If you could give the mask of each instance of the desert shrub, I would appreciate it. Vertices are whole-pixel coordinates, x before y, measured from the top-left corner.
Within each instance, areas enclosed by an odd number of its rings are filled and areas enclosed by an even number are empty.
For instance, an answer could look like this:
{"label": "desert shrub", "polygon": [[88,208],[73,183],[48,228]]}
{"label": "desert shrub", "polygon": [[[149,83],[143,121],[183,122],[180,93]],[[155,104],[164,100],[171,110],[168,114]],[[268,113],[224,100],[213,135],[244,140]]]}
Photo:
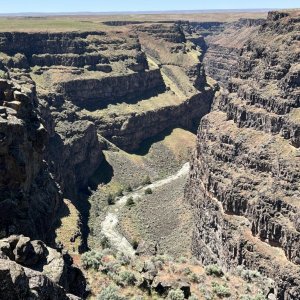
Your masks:
{"label": "desert shrub", "polygon": [[183,274],[187,276],[188,275],[190,275],[192,271],[191,270],[189,267],[185,267],[183,270]]}
{"label": "desert shrub", "polygon": [[110,193],[109,193],[106,198],[106,200],[108,204],[108,205],[112,205],[115,204],[115,200],[114,196]]}
{"label": "desert shrub", "polygon": [[100,294],[97,296],[97,300],[126,300],[126,298],[121,296],[120,297],[119,290],[114,284],[110,284],[109,286],[102,290]]}
{"label": "desert shrub", "polygon": [[205,269],[207,275],[218,277],[222,277],[224,274],[224,273],[221,268],[217,265],[208,265]]}
{"label": "desert shrub", "polygon": [[132,207],[135,203],[133,197],[129,197],[126,202],[126,206],[130,207],[131,205]]}
{"label": "desert shrub", "polygon": [[101,233],[99,237],[101,247],[104,249],[110,248],[111,247],[109,239],[103,234]]}
{"label": "desert shrub", "polygon": [[142,182],[143,185],[146,185],[151,184],[151,180],[148,174],[147,176],[145,176]]}
{"label": "desert shrub", "polygon": [[133,240],[132,242],[132,246],[135,251],[137,249],[139,244],[137,240]]}
{"label": "desert shrub", "polygon": [[129,257],[122,253],[123,254],[119,254],[117,257],[118,262],[123,266],[129,265],[131,261],[130,257]]}
{"label": "desert shrub", "polygon": [[110,261],[111,262],[103,263],[103,264],[107,269],[108,273],[114,274],[118,273],[121,268],[121,266],[118,262],[114,262]]}
{"label": "desert shrub", "polygon": [[241,300],[263,300],[267,298],[262,294],[260,293],[256,294],[258,295],[253,296],[247,295],[243,295],[241,296]]}
{"label": "desert shrub", "polygon": [[102,253],[92,250],[93,251],[86,252],[81,256],[81,260],[83,268],[87,269],[92,268],[96,270],[98,270],[99,266],[100,266],[103,255]]}
{"label": "desert shrub", "polygon": [[165,263],[173,261],[173,258],[170,256],[166,254],[161,255],[153,256],[152,255],[151,260],[155,265],[159,266],[163,266]]}
{"label": "desert shrub", "polygon": [[184,294],[182,290],[178,289],[174,290],[170,290],[167,297],[168,300],[184,300]]}
{"label": "desert shrub", "polygon": [[199,283],[199,277],[193,272],[191,272],[188,276],[189,281],[193,283]]}
{"label": "desert shrub", "polygon": [[145,195],[152,194],[153,192],[151,188],[147,188],[145,191]]}
{"label": "desert shrub", "polygon": [[227,286],[213,282],[212,285],[212,289],[213,293],[217,295],[218,297],[222,298],[226,298],[231,296],[231,294],[230,290]]}
{"label": "desert shrub", "polygon": [[120,272],[119,276],[121,283],[125,286],[134,285],[136,281],[136,278],[133,272],[127,271],[122,271],[124,272]]}
{"label": "desert shrub", "polygon": [[182,263],[187,263],[187,258],[183,256],[180,256],[177,260],[177,262]]}
{"label": "desert shrub", "polygon": [[6,73],[2,70],[0,70],[0,78],[3,79],[7,79],[8,77],[7,73]]}
{"label": "desert shrub", "polygon": [[120,197],[123,196],[123,190],[124,189],[120,188],[116,191],[116,194],[115,192],[116,197]]}
{"label": "desert shrub", "polygon": [[132,192],[133,190],[130,184],[126,186],[124,190],[126,191],[124,192]]}
{"label": "desert shrub", "polygon": [[252,282],[256,280],[261,278],[262,276],[258,271],[254,270],[249,270],[246,269],[242,270],[242,271],[240,276],[245,280],[248,282]]}

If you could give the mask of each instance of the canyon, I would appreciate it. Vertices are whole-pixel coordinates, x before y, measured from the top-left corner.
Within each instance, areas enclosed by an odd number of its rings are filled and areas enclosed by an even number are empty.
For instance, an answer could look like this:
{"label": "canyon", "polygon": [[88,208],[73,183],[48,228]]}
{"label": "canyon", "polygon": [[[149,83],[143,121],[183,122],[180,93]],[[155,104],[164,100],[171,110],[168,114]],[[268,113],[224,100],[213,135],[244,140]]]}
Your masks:
{"label": "canyon", "polygon": [[[218,20],[198,21],[193,17],[178,21],[139,21],[113,20],[102,22],[92,19],[88,25],[101,28],[96,30],[54,30],[0,31],[0,277],[4,287],[0,289],[0,298],[8,294],[7,299],[82,299],[93,297],[107,286],[111,266],[104,265],[116,254],[140,259],[144,267],[128,264],[137,278],[141,277],[141,299],[152,299],[151,293],[155,292],[163,298],[174,287],[183,292],[186,299],[192,294],[199,299],[208,299],[181,271],[169,280],[162,266],[142,260],[169,255],[177,258],[188,257],[185,262],[174,262],[174,268],[190,268],[204,275],[204,268],[217,265],[235,279],[229,284],[232,291],[231,299],[241,299],[246,279],[237,279],[234,271],[240,267],[259,272],[258,280],[251,282],[254,294],[262,293],[262,297],[245,299],[300,299],[299,213],[300,153],[300,76],[300,13],[296,10],[288,12],[277,11],[251,18],[244,18],[226,22]],[[85,258],[101,250],[101,276],[82,267]],[[170,259],[163,262],[172,270]],[[192,259],[198,259],[197,266],[192,266]],[[216,283],[210,283],[213,293]],[[87,26],[85,19],[79,26]],[[242,284],[234,287],[234,280]]]}

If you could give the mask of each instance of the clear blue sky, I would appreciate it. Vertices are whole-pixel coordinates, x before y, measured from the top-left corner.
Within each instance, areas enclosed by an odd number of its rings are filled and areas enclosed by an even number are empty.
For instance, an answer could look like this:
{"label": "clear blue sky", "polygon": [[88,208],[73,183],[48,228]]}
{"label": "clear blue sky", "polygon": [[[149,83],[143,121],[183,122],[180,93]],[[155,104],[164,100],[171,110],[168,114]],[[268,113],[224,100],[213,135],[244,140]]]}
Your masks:
{"label": "clear blue sky", "polygon": [[129,11],[149,11],[172,10],[195,10],[218,9],[235,9],[258,8],[295,8],[300,7],[300,0],[216,0],[2,0],[0,6],[0,13],[36,12],[96,12]]}

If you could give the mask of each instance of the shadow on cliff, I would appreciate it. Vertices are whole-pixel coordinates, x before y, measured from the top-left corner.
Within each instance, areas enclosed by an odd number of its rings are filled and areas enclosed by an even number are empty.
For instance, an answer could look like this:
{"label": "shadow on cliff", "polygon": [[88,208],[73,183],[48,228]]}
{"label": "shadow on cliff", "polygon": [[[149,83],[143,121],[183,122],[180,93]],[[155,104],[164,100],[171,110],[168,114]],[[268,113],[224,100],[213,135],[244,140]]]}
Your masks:
{"label": "shadow on cliff", "polygon": [[104,156],[104,158],[100,165],[93,175],[89,178],[87,187],[80,188],[78,192],[78,200],[74,204],[76,208],[80,213],[81,217],[81,221],[82,245],[79,250],[80,253],[82,253],[89,250],[88,243],[88,237],[90,233],[89,223],[91,206],[89,199],[92,194],[97,188],[100,184],[106,184],[110,182],[114,174],[113,168],[107,161]]}
{"label": "shadow on cliff", "polygon": [[[73,197],[69,197],[72,203],[80,214],[80,218],[81,222],[80,226],[82,241],[82,243],[78,249],[79,253],[82,253],[89,250],[88,243],[88,238],[90,231],[89,224],[88,224],[90,216],[91,205],[89,199],[93,192],[97,189],[98,185],[105,184],[110,182],[114,174],[112,166],[110,165],[104,157],[104,158],[99,167],[89,179],[86,186],[79,187],[77,191]],[[65,201],[61,204],[53,230],[49,236],[48,243],[55,248],[59,248],[63,245],[56,245],[55,243],[56,235],[55,231],[63,225],[61,220],[65,217],[70,216],[70,210]],[[75,237],[65,237],[68,238],[77,238]]]}
{"label": "shadow on cliff", "polygon": [[149,90],[151,91],[141,93],[137,93],[134,95],[129,96],[126,98],[111,99],[107,101],[103,100],[85,101],[81,103],[76,103],[76,106],[81,107],[79,108],[85,109],[91,112],[98,110],[106,109],[109,105],[120,104],[126,102],[124,103],[131,104],[136,104],[142,100],[147,100],[160,94],[165,92],[166,91],[165,87],[160,87],[160,88]]}
{"label": "shadow on cliff", "polygon": [[108,184],[111,180],[114,174],[114,171],[112,167],[107,161],[104,156],[104,158],[97,170],[95,171],[93,175],[89,178],[88,185],[91,190],[96,190],[99,184]]}

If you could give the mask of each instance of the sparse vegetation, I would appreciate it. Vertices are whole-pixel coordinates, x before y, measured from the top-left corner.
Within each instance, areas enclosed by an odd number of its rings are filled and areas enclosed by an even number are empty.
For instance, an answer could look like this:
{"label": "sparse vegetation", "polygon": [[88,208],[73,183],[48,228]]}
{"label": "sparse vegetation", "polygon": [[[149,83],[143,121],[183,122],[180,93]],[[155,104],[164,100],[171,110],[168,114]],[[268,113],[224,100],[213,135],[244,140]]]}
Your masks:
{"label": "sparse vegetation", "polygon": [[132,243],[133,250],[134,248],[136,250],[137,249],[139,244],[138,241],[134,240]]}
{"label": "sparse vegetation", "polygon": [[110,192],[107,196],[106,200],[108,204],[108,205],[112,205],[115,204],[115,198],[114,197]]}
{"label": "sparse vegetation", "polygon": [[168,294],[167,299],[170,300],[184,300],[184,294],[182,290],[178,289],[174,290],[170,290],[170,292]]}
{"label": "sparse vegetation", "polygon": [[212,289],[213,293],[217,295],[218,297],[222,298],[226,298],[231,296],[231,294],[230,290],[227,286],[214,282],[212,284]]}
{"label": "sparse vegetation", "polygon": [[237,269],[237,271],[239,275],[240,276],[248,282],[253,282],[258,279],[262,278],[262,276],[259,271],[255,270],[252,270],[246,269],[242,266],[239,266]]}
{"label": "sparse vegetation", "polygon": [[114,284],[110,284],[109,286],[102,290],[100,294],[97,296],[97,300],[126,300],[126,298],[121,296],[120,296],[119,292],[119,288],[115,285]]}
{"label": "sparse vegetation", "polygon": [[224,273],[221,268],[217,265],[213,264],[215,265],[208,265],[205,269],[207,275],[209,275],[217,277],[221,277],[225,274]]}
{"label": "sparse vegetation", "polygon": [[148,185],[152,183],[150,178],[148,174],[147,177],[146,175],[142,182],[143,185]]}
{"label": "sparse vegetation", "polygon": [[109,240],[105,235],[101,234],[99,237],[100,241],[100,243],[103,249],[110,248],[111,245],[110,244]]}
{"label": "sparse vegetation", "polygon": [[130,207],[134,205],[135,203],[133,197],[129,197],[126,202],[126,206]]}
{"label": "sparse vegetation", "polygon": [[93,250],[82,254],[81,259],[82,265],[85,269],[92,268],[96,270],[98,270],[101,263],[102,255],[102,253]]}
{"label": "sparse vegetation", "polygon": [[148,195],[153,193],[153,192],[151,188],[147,188],[145,191],[145,195]]}
{"label": "sparse vegetation", "polygon": [[135,277],[134,273],[128,271],[124,271],[119,274],[119,275],[121,283],[126,286],[130,285],[134,285],[136,281],[136,277]]}
{"label": "sparse vegetation", "polygon": [[126,186],[124,190],[126,192],[132,192],[133,190],[130,184]]}

